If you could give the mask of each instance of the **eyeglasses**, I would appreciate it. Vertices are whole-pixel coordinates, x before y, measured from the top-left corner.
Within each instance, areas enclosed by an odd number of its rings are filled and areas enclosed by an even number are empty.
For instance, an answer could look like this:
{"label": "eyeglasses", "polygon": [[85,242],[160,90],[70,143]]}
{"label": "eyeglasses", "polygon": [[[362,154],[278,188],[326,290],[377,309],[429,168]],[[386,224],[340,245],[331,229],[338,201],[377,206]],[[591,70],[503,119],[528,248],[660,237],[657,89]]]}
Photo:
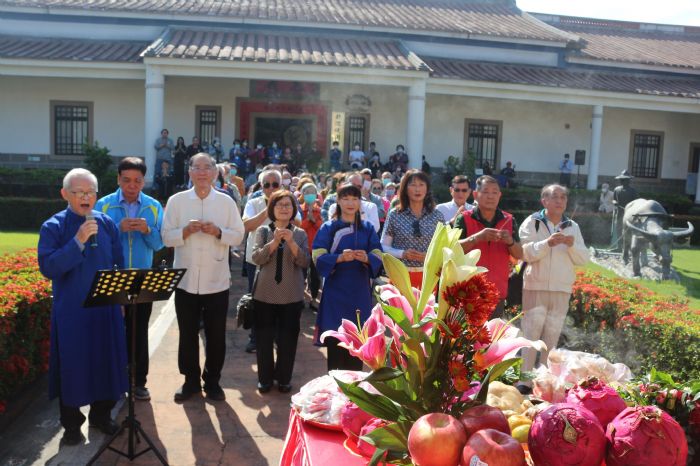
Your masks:
{"label": "eyeglasses", "polygon": [[292,209],[292,204],[288,203],[277,203],[276,205],[275,203],[275,208],[286,209]]}
{"label": "eyeglasses", "polygon": [[470,190],[467,188],[463,189],[459,188],[453,188],[453,191],[459,193],[468,193]]}
{"label": "eyeglasses", "polygon": [[273,182],[271,183],[267,182],[262,185],[264,189],[268,189],[271,187],[275,189],[280,187],[280,184],[277,182]]}
{"label": "eyeglasses", "polygon": [[413,226],[412,224],[414,236],[419,237],[421,237],[422,236],[420,228],[420,223],[418,219],[416,219],[415,221],[414,219]]}
{"label": "eyeglasses", "polygon": [[204,172],[212,170],[215,167],[209,166],[192,166],[191,168],[190,166],[190,171],[197,172]]}
{"label": "eyeglasses", "polygon": [[97,191],[84,191],[80,190],[78,191],[70,191],[72,194],[79,198],[86,198],[84,197],[90,198],[94,197],[97,195]]}

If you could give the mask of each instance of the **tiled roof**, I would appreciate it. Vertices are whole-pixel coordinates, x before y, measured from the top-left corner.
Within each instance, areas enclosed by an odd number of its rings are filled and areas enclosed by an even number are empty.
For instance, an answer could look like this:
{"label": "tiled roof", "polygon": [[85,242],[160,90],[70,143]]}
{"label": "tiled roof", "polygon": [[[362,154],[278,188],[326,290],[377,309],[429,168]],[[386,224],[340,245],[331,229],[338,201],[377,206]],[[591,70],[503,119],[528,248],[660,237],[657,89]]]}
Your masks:
{"label": "tiled roof", "polygon": [[23,59],[61,60],[78,61],[135,63],[140,61],[140,53],[149,44],[142,42],[120,41],[100,41],[79,39],[40,38],[28,37],[6,36],[0,35],[0,57],[6,58]]}
{"label": "tiled roof", "polygon": [[346,38],[328,35],[320,37],[284,34],[181,29],[166,30],[166,34],[144,53],[146,57],[231,61],[242,61],[271,63],[326,65],[401,70],[427,70],[425,64],[413,54],[409,54],[397,41]]}
{"label": "tiled roof", "polygon": [[63,9],[107,12],[112,14],[127,13],[196,17],[197,21],[218,21],[253,20],[263,22],[309,23],[389,29],[405,32],[417,31],[453,33],[465,35],[537,40],[565,43],[572,39],[570,35],[549,26],[516,8],[514,0],[157,0],[0,0],[0,6],[50,8],[56,13]]}
{"label": "tiled roof", "polygon": [[455,79],[564,88],[617,92],[661,96],[669,96],[691,98],[700,98],[700,78],[653,75],[630,72],[623,72],[575,69],[563,69],[529,66],[424,58],[427,65],[433,70],[431,76],[435,78]]}
{"label": "tiled roof", "polygon": [[634,64],[665,66],[683,69],[691,69],[700,70],[700,27],[664,25],[602,20],[584,18],[535,14],[539,18],[557,28],[577,35],[582,39],[580,52],[572,55],[592,59]]}

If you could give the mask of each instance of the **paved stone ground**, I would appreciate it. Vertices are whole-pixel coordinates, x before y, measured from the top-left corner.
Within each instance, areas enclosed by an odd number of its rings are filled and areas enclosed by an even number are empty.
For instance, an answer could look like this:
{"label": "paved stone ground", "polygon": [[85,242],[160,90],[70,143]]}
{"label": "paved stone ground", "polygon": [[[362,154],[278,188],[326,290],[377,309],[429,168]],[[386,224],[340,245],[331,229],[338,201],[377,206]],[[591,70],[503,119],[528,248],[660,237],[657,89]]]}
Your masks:
{"label": "paved stone ground", "polygon": [[[235,305],[247,286],[247,279],[240,276],[240,263],[234,263],[233,282],[227,326],[227,357],[221,382],[227,397],[226,401],[212,402],[201,396],[196,396],[182,404],[173,403],[173,394],[184,380],[177,370],[177,349],[178,331],[172,301],[158,307],[151,320],[151,342],[162,332],[162,341],[152,353],[148,386],[153,399],[149,402],[136,401],[136,416],[149,436],[171,465],[223,465],[242,466],[277,465],[287,429],[291,393],[281,394],[274,389],[265,395],[257,393],[256,356],[244,352],[248,332],[235,327]],[[75,447],[60,446],[59,441],[63,432],[58,422],[58,406],[43,399],[38,401],[5,432],[0,433],[0,465],[27,465],[31,464],[72,465],[85,464],[107,438],[84,424],[85,444]],[[293,379],[294,392],[307,381],[325,372],[325,352],[311,344],[315,315],[308,307],[302,314],[302,332],[300,336]],[[154,465],[160,464],[153,452],[148,452],[131,462],[110,451],[106,451],[95,464],[102,465]],[[123,433],[113,444],[118,450],[127,451],[127,435]],[[118,420],[124,419],[127,410],[125,402],[119,412]],[[143,440],[135,450],[139,451],[146,445]]]}

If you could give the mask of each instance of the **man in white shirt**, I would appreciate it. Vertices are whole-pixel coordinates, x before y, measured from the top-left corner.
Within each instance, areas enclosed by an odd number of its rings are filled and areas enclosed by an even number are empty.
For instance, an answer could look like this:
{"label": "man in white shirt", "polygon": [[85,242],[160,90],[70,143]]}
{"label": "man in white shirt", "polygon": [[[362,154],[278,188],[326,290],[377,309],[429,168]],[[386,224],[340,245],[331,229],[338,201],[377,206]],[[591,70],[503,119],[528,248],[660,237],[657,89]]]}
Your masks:
{"label": "man in white shirt", "polygon": [[436,209],[443,213],[446,223],[454,225],[455,218],[465,210],[469,210],[474,207],[466,201],[471,194],[470,181],[465,175],[457,175],[452,180],[450,188],[450,193],[452,197],[451,201],[437,205]]}
{"label": "man in white shirt", "polygon": [[[379,232],[380,224],[377,207],[373,202],[363,199],[361,201],[361,218],[371,223],[376,231]],[[357,187],[362,191],[363,187],[363,178],[361,174],[357,173],[354,173],[347,178],[347,182]],[[333,219],[337,205],[335,202],[329,207],[328,214],[328,219]]]}
{"label": "man in white shirt", "polygon": [[348,158],[350,168],[356,170],[364,168],[365,158],[365,154],[360,148],[360,144],[354,144],[354,150],[350,151]]}
{"label": "man in white shirt", "polygon": [[[189,174],[193,187],[170,197],[165,210],[162,231],[164,245],[175,248],[174,267],[188,269],[175,292],[175,304],[179,330],[178,364],[180,372],[185,376],[185,381],[175,394],[175,401],[182,402],[201,390],[200,377],[203,381],[207,398],[218,401],[226,399],[219,382],[225,358],[225,335],[230,275],[228,259],[230,247],[238,245],[243,240],[244,228],[237,206],[231,197],[213,189],[212,182],[218,174],[215,161],[207,153],[198,153],[189,159]],[[199,330],[200,318],[204,324],[206,355],[204,370],[199,369]]]}

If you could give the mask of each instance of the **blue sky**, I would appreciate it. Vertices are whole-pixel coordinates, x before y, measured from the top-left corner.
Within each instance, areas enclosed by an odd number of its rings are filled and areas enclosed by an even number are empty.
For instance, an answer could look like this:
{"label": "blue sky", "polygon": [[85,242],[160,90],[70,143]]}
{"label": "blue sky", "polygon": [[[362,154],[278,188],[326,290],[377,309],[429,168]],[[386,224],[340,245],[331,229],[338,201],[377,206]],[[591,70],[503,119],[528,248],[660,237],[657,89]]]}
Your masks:
{"label": "blue sky", "polygon": [[646,0],[517,0],[518,7],[525,11],[576,16],[655,23],[700,26],[700,0],[668,0],[661,2]]}

